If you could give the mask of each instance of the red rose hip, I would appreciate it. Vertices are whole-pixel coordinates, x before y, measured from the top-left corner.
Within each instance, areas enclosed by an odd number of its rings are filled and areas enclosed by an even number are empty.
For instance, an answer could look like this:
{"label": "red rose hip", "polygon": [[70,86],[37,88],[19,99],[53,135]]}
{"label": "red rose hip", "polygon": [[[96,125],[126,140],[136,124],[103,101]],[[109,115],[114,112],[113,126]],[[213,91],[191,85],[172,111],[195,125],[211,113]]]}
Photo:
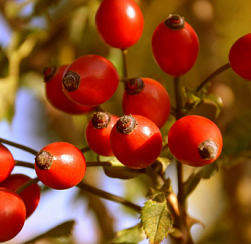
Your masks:
{"label": "red rose hip", "polygon": [[160,131],[156,124],[147,118],[139,115],[124,115],[117,120],[116,124],[111,131],[110,140],[112,150],[115,156],[121,163],[130,168],[141,169],[151,165],[157,158],[161,152],[162,148],[162,136]]}
{"label": "red rose hip", "polygon": [[192,166],[203,166],[211,163],[216,160],[219,156],[222,150],[223,141],[221,133],[219,129],[215,123],[208,119],[204,117],[196,115],[191,115],[178,119],[172,126],[168,134],[168,145],[171,152],[176,159],[182,163]]}
{"label": "red rose hip", "polygon": [[[27,218],[34,212],[38,205],[40,198],[40,188],[38,184],[32,184],[32,185],[22,191],[19,195],[22,199],[25,205],[26,209],[26,218]],[[22,174],[11,174],[6,180],[1,183],[0,182],[0,187],[2,187],[15,191],[25,183],[31,179],[30,177]]]}
{"label": "red rose hip", "polygon": [[41,182],[50,188],[59,190],[66,189],[70,188],[76,185],[81,181],[85,174],[86,168],[86,163],[85,158],[82,152],[75,146],[69,143],[65,142],[56,142],[48,145],[41,149],[36,156],[35,161],[35,170],[38,177]]}
{"label": "red rose hip", "polygon": [[87,142],[90,148],[96,153],[103,156],[112,156],[114,155],[111,149],[110,144],[110,134],[112,129],[118,118],[117,116],[104,112],[98,112],[94,113],[86,128],[86,132],[85,133]]}
{"label": "red rose hip", "polygon": [[125,91],[123,97],[123,108],[124,114],[135,114],[144,116],[151,120],[160,128],[164,125],[168,118],[169,117],[171,108],[169,95],[164,87],[158,82],[150,78],[133,78],[126,82],[125,87]]}
{"label": "red rose hip", "polygon": [[251,68],[250,70],[251,64],[251,33],[249,33],[239,38],[232,46],[229,53],[229,62],[231,66],[231,67],[236,74],[247,80],[251,80]]}
{"label": "red rose hip", "polygon": [[117,71],[113,64],[107,59],[103,57],[96,55],[86,55],[80,57],[71,63],[68,67],[62,80],[63,84],[63,90],[67,97],[71,100],[82,105],[91,106],[96,106],[101,104],[105,102],[111,98],[115,92],[118,86],[119,80],[119,76]]}
{"label": "red rose hip", "polygon": [[0,188],[0,227],[1,225],[0,232],[0,242],[3,242],[8,241],[15,237],[22,229],[26,219],[26,210],[25,205],[22,199],[14,192],[8,189],[1,187]]}
{"label": "red rose hip", "polygon": [[11,173],[14,168],[15,164],[15,161],[12,154],[7,147],[6,147],[0,143],[0,182],[4,181]]}
{"label": "red rose hip", "polygon": [[166,20],[162,21],[156,28],[152,36],[152,51],[156,61],[162,70],[166,73],[174,77],[179,77],[183,75],[189,71],[193,66],[196,62],[199,50],[199,41],[196,33],[194,30],[183,18],[176,14],[169,16]]}
{"label": "red rose hip", "polygon": [[69,65],[62,65],[58,67],[54,66],[49,66],[44,68],[43,72],[45,84],[45,90],[47,99],[50,103],[51,105],[57,109],[66,113],[74,115],[83,114],[89,113],[95,109],[95,107],[80,105],[68,99],[66,95],[64,93],[62,89],[62,81],[63,75],[68,66]]}
{"label": "red rose hip", "polygon": [[124,49],[128,48],[136,43],[140,38],[142,34],[143,30],[144,22],[143,15],[139,7],[134,0],[103,0],[100,5],[97,11],[95,19],[98,32],[105,43],[113,47],[117,48]]}

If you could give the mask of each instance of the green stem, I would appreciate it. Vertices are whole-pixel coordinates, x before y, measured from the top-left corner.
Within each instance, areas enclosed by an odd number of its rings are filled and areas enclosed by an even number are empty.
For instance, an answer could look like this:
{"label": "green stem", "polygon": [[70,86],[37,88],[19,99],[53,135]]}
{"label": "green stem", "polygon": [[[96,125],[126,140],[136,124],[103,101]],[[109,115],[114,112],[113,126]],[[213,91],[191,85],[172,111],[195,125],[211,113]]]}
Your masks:
{"label": "green stem", "polygon": [[141,211],[141,207],[135,204],[130,202],[125,199],[107,192],[104,191],[91,186],[82,182],[81,182],[77,185],[81,190],[86,191],[90,193],[100,197],[104,199],[119,203],[132,209],[139,213]]}
{"label": "green stem", "polygon": [[219,68],[216,70],[211,74],[196,88],[196,92],[200,92],[208,82],[218,75],[220,74],[229,68],[231,68],[230,63],[226,63],[228,64],[223,65]]}
{"label": "green stem", "polygon": [[127,57],[127,52],[128,54],[127,49],[121,49],[122,53],[123,63],[123,78],[127,78],[128,76],[128,72]]}
{"label": "green stem", "polygon": [[0,142],[6,144],[7,144],[11,146],[15,147],[30,153],[34,155],[37,155],[38,151],[35,150],[25,146],[21,144],[15,143],[11,141],[1,138],[0,137]]}
{"label": "green stem", "polygon": [[30,180],[26,182],[18,188],[15,192],[18,194],[19,194],[24,190],[30,186],[34,184],[35,184],[40,181],[38,177],[35,178]]}
{"label": "green stem", "polygon": [[22,161],[16,160],[15,161],[15,166],[20,166],[28,168],[34,169],[34,164]]}

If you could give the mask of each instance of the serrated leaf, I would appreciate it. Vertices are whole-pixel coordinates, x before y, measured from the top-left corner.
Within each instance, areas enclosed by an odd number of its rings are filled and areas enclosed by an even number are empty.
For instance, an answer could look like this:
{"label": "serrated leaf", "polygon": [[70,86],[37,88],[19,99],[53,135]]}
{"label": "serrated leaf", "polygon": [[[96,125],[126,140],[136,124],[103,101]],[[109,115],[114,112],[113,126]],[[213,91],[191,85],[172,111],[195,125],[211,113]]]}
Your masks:
{"label": "serrated leaf", "polygon": [[201,180],[202,179],[208,179],[215,175],[218,171],[218,164],[216,160],[215,162],[203,167],[197,172],[192,174],[185,183],[184,188],[184,192],[186,198],[197,186]]}
{"label": "serrated leaf", "polygon": [[141,225],[137,225],[130,228],[122,230],[116,233],[116,237],[112,240],[111,244],[137,244],[142,241],[146,238],[146,236],[143,230],[140,226]]}
{"label": "serrated leaf", "polygon": [[48,238],[54,238],[67,237],[71,235],[74,225],[75,225],[75,221],[74,220],[70,220],[70,221],[65,222],[59,225],[44,233],[22,244],[27,244],[34,243],[39,240],[41,239]]}
{"label": "serrated leaf", "polygon": [[222,101],[222,100],[218,95],[214,94],[210,94],[208,95],[203,99],[203,103],[210,105],[215,108],[215,118],[213,119],[216,119],[219,115],[223,106]]}
{"label": "serrated leaf", "polygon": [[151,165],[152,169],[156,172],[162,174],[164,174],[168,166],[170,165],[171,161],[170,159],[163,157],[158,157],[154,163],[154,164]]}
{"label": "serrated leaf", "polygon": [[197,94],[196,95],[196,91],[187,87],[184,87],[183,90],[183,92],[186,98],[186,104],[187,106],[192,105],[192,107],[194,107],[201,101],[201,97]]}
{"label": "serrated leaf", "polygon": [[221,111],[222,107],[222,103],[220,97],[216,95],[210,94],[209,95],[202,99],[201,102],[194,107],[193,108],[188,114],[192,113],[193,115],[195,114],[206,117],[213,121],[217,120],[216,119],[219,115]]}
{"label": "serrated leaf", "polygon": [[148,239],[151,244],[158,244],[162,242],[168,235],[168,234],[171,230],[173,225],[173,217],[169,211],[165,199],[161,202],[159,202],[155,201],[151,199],[147,201],[142,209],[140,219],[141,217],[141,224],[145,232]]}

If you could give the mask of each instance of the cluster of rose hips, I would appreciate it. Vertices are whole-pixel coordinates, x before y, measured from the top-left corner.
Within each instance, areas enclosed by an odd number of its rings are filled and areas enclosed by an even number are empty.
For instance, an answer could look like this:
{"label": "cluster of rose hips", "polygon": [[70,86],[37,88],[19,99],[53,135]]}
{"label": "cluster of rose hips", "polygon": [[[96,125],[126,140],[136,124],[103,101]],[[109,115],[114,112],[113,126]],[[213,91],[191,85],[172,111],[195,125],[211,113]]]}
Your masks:
{"label": "cluster of rose hips", "polygon": [[[145,77],[120,77],[114,65],[107,59],[98,55],[89,54],[79,57],[70,64],[46,67],[43,72],[47,99],[53,106],[61,111],[74,115],[94,112],[86,128],[86,140],[90,148],[99,155],[110,157],[114,156],[127,167],[135,169],[145,168],[153,164],[159,156],[163,147],[163,140],[160,128],[164,126],[168,119],[171,111],[170,97],[164,86],[154,79]],[[0,242],[8,241],[20,232],[26,219],[33,213],[38,204],[40,196],[40,188],[36,183],[20,191],[24,183],[30,180],[29,176],[18,174],[11,175],[15,162],[9,150],[4,146],[0,144],[0,158],[2,167],[0,173]],[[179,162],[192,166],[203,166],[211,163],[217,159],[221,152],[223,143],[221,133],[215,123],[205,117],[194,115],[178,116],[168,134],[168,146],[172,154]],[[199,41],[195,31],[180,15],[175,14],[170,16],[157,26],[152,36],[152,50],[155,60],[164,72],[174,77],[174,81],[189,71],[195,63],[199,52]],[[56,142],[46,146],[39,151],[35,159],[35,170],[39,180],[48,187],[55,189],[67,189],[77,185],[84,177],[86,169],[86,162],[83,153],[75,146],[66,142]],[[125,50],[135,44],[141,36],[144,24],[142,12],[136,3],[132,0],[103,0],[96,14],[96,22],[97,30],[104,42],[112,47]],[[236,73],[245,79],[251,80],[250,58],[251,40],[251,33],[239,39],[232,47],[229,54],[229,64]],[[99,106],[107,101],[113,96],[117,89],[120,80],[125,84],[122,105],[124,116],[120,117],[101,110]]]}

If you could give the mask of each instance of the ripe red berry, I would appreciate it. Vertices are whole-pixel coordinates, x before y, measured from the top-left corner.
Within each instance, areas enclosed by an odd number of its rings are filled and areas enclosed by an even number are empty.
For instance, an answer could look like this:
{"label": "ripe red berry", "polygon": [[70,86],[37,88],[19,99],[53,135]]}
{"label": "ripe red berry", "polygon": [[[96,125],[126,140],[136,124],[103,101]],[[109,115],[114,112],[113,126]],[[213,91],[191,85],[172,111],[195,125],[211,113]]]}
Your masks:
{"label": "ripe red berry", "polygon": [[22,199],[14,192],[8,189],[1,187],[0,190],[0,242],[3,242],[8,241],[15,237],[21,230],[22,229],[26,219],[26,210],[25,205]]}
{"label": "ripe red berry", "polygon": [[179,77],[185,74],[192,68],[196,61],[198,55],[199,49],[199,41],[196,33],[192,27],[180,16],[175,14],[176,15],[171,15],[165,20],[160,23],[156,28],[152,36],[152,50],[156,61],[162,70],[166,73],[174,77]]}
{"label": "ripe red berry", "polygon": [[124,114],[135,114],[144,116],[151,120],[160,128],[164,125],[168,118],[170,114],[171,105],[170,104],[170,99],[168,94],[165,88],[158,82],[152,79],[148,78],[133,78],[126,82],[125,87],[125,91],[123,97],[123,108]]}
{"label": "ripe red berry", "polygon": [[[40,188],[37,184],[33,184],[27,188],[20,193],[19,195],[22,199],[25,205],[26,209],[26,218],[27,218],[34,212],[38,205],[40,198]],[[30,177],[23,174],[11,174],[6,180],[1,183],[0,182],[0,187],[2,187],[15,191],[26,182],[32,179]]]}
{"label": "ripe red berry", "polygon": [[121,163],[130,168],[141,169],[151,165],[157,158],[161,152],[162,148],[162,136],[160,131],[156,124],[147,118],[139,115],[124,115],[117,120],[116,124],[111,131],[110,140],[112,150],[115,156]]}
{"label": "ripe red berry", "polygon": [[97,11],[95,20],[98,32],[104,41],[109,45],[113,47],[122,49],[126,49],[135,44],[140,38],[142,34],[143,30],[144,22],[143,15],[139,7],[134,0],[103,0],[100,5]]}
{"label": "ripe red berry", "polygon": [[0,177],[0,182],[4,181],[11,173],[15,165],[15,161],[11,152],[5,146],[0,143]]}
{"label": "ripe red berry", "polygon": [[208,119],[204,117],[196,115],[190,115],[182,118],[178,120],[174,123],[170,129],[168,136],[168,145],[171,152],[178,161],[185,164],[192,166],[203,166],[211,163],[216,160],[219,156],[222,150],[223,141],[221,133],[219,129],[215,123]]}
{"label": "ripe red berry", "polygon": [[113,64],[107,59],[103,57],[96,55],[86,55],[80,57],[71,63],[66,70],[65,74],[63,78],[63,90],[67,97],[71,100],[77,103],[88,106],[96,106],[101,104],[105,102],[112,97],[116,90],[118,86],[119,80],[119,76],[117,71]]}
{"label": "ripe red berry", "polygon": [[65,142],[56,142],[48,145],[41,149],[36,156],[35,161],[35,170],[38,177],[42,183],[51,188],[59,190],[63,189],[67,189],[72,187],[76,185],[81,181],[85,174],[86,168],[86,163],[85,158],[82,152],[75,146],[69,143]]}
{"label": "ripe red berry", "polygon": [[118,117],[105,112],[97,112],[95,113],[94,113],[92,118],[89,122],[86,128],[86,139],[89,146],[94,152],[100,155],[105,156],[112,156],[114,155],[111,149],[110,144],[110,133],[114,125],[118,119]]}
{"label": "ripe red berry", "polygon": [[51,105],[55,107],[57,109],[64,112],[75,115],[80,114],[85,114],[94,110],[96,108],[95,107],[80,105],[68,99],[67,97],[64,93],[62,89],[62,81],[63,75],[68,65],[62,65],[58,67],[54,66],[46,67],[43,71],[45,86],[46,96]]}
{"label": "ripe red berry", "polygon": [[251,33],[250,33],[243,36],[236,41],[232,46],[229,53],[229,60],[231,67],[236,74],[247,80],[251,80],[251,68],[250,70],[251,64]]}

